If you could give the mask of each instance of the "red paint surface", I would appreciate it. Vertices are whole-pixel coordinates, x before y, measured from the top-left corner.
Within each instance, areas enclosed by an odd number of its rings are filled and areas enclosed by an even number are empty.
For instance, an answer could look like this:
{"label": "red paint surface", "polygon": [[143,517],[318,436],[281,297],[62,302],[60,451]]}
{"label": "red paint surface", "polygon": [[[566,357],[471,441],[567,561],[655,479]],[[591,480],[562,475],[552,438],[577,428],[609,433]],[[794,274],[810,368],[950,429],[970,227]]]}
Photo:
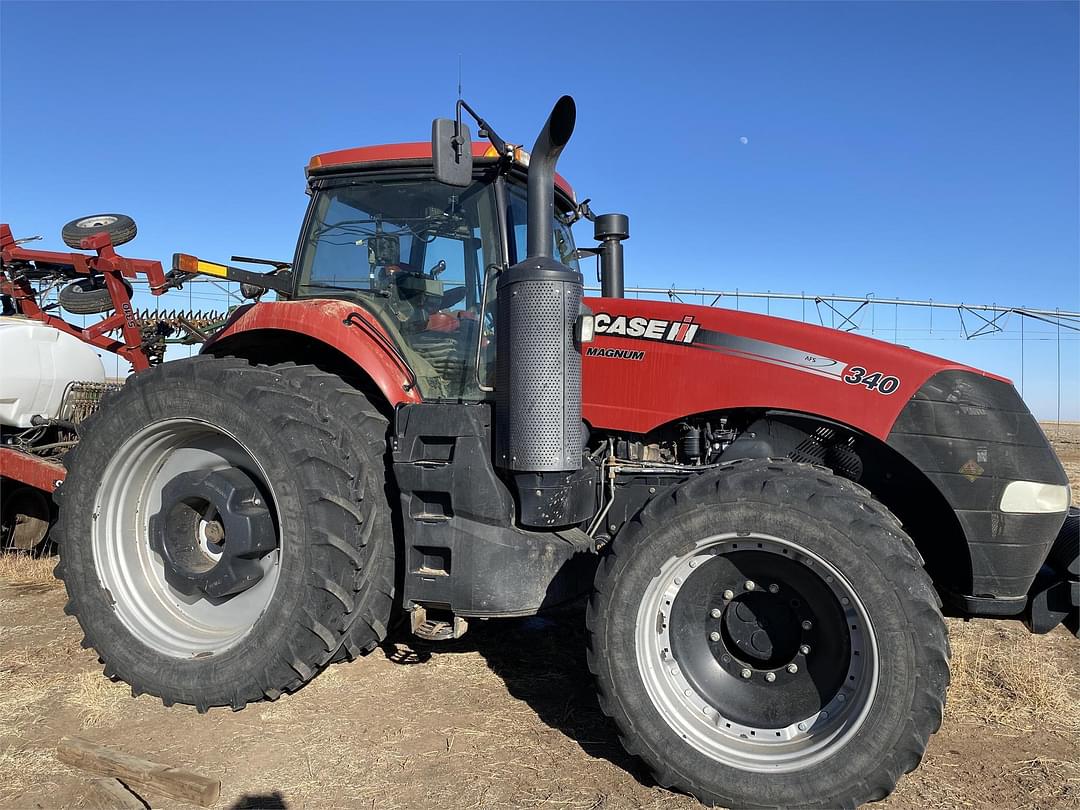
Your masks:
{"label": "red paint surface", "polygon": [[946,369],[975,369],[896,345],[831,329],[780,318],[711,307],[635,299],[585,299],[592,312],[676,321],[691,315],[701,328],[765,341],[900,378],[900,388],[889,396],[838,380],[691,346],[597,334],[592,346],[646,351],[642,361],[594,357],[583,357],[583,417],[594,427],[642,433],[687,415],[730,408],[777,408],[821,415],[885,439],[901,408],[931,375]]}
{"label": "red paint surface", "polygon": [[66,476],[66,469],[60,464],[6,447],[0,447],[0,476],[14,480],[49,493],[54,491],[58,482],[62,482]]}
{"label": "red paint surface", "polygon": [[[371,315],[360,307],[346,301],[326,299],[306,299],[292,302],[267,302],[238,309],[223,329],[204,345],[207,349],[233,336],[257,330],[272,330],[293,332],[308,336],[336,348],[365,370],[393,406],[422,401],[419,392],[412,386],[410,374],[393,353],[372,337],[368,330],[374,330],[386,337],[386,332]],[[368,329],[345,323],[346,319],[363,320]]]}
{"label": "red paint surface", "polygon": [[[583,416],[595,428],[641,433],[692,414],[735,408],[776,408],[820,415],[885,439],[901,408],[932,374],[948,369],[979,370],[889,343],[790,320],[718,308],[626,299],[585,299],[593,312],[677,321],[689,316],[703,329],[760,340],[900,378],[900,387],[890,395],[798,370],[687,345],[600,334],[590,346],[645,351],[641,361],[595,357],[583,357]],[[346,301],[314,299],[289,302],[267,302],[238,310],[231,321],[208,346],[251,330],[283,330],[308,335],[336,348],[366,370],[392,405],[422,401],[418,391],[408,388],[411,378],[394,355],[366,330],[343,323],[348,317],[361,318],[387,340],[391,339],[371,314]]]}
{"label": "red paint surface", "polygon": [[[308,167],[309,172],[335,168],[360,167],[365,164],[398,161],[432,161],[431,143],[428,141],[368,146],[334,151],[319,154],[313,157]],[[494,161],[497,157],[493,147],[483,142],[473,142],[472,147],[473,159]],[[574,193],[572,187],[562,176],[556,174],[555,181],[557,187],[573,200]]]}

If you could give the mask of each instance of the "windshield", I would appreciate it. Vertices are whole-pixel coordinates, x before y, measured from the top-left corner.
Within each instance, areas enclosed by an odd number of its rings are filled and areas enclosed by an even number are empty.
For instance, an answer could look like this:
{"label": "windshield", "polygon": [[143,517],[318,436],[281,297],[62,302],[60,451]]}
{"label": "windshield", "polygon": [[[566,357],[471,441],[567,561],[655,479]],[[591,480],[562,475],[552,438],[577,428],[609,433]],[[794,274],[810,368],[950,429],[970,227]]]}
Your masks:
{"label": "windshield", "polygon": [[[378,319],[397,344],[416,375],[420,394],[427,400],[477,400],[494,384],[495,282],[498,270],[526,258],[527,194],[525,187],[506,182],[506,239],[509,255],[504,257],[495,183],[485,178],[464,189],[428,179],[391,180],[384,176],[344,178],[317,190],[298,252],[298,297],[350,298],[361,304]],[[554,230],[555,258],[578,271],[571,227],[556,219]],[[482,303],[486,279],[487,303]]]}
{"label": "windshield", "polygon": [[494,189],[490,182],[478,182],[464,189],[428,180],[393,181],[374,177],[322,188],[317,194],[300,249],[300,297],[353,297],[365,304],[399,342],[418,379],[420,393],[427,399],[479,398],[480,393],[474,381],[484,269],[497,264],[498,237]]}

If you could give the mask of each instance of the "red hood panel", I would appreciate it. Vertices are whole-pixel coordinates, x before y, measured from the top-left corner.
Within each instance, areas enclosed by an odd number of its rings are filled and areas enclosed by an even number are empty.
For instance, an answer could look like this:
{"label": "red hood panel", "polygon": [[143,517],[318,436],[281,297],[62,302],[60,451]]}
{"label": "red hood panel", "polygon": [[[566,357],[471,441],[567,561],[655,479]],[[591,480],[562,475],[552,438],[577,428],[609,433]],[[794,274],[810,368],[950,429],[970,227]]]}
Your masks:
{"label": "red hood panel", "polygon": [[641,300],[592,298],[584,302],[596,314],[597,336],[583,351],[583,417],[595,428],[643,433],[680,417],[714,410],[765,407],[817,414],[885,439],[901,408],[932,374],[948,369],[975,369],[897,345],[836,330],[790,320],[720,308]]}

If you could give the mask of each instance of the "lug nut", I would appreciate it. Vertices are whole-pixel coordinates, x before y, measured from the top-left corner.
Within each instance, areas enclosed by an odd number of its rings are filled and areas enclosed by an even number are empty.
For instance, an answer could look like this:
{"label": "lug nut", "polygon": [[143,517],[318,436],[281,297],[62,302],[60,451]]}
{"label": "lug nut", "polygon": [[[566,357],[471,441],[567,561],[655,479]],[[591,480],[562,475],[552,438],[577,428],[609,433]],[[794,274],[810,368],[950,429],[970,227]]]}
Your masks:
{"label": "lug nut", "polygon": [[804,656],[809,654],[811,649],[809,645],[803,645],[799,646],[799,652]]}
{"label": "lug nut", "polygon": [[719,619],[722,614],[721,610],[717,608],[713,608],[710,612],[710,616],[714,619]]}
{"label": "lug nut", "polygon": [[752,671],[748,668],[743,668],[740,673],[742,678],[749,679],[752,675]]}
{"label": "lug nut", "polygon": [[846,606],[850,604],[850,599],[847,597],[842,597],[841,600],[842,605]]}
{"label": "lug nut", "polygon": [[774,672],[769,672],[764,675],[766,682],[772,683],[776,680],[776,676]]}
{"label": "lug nut", "polygon": [[778,585],[774,583],[769,585],[768,589],[770,593],[774,594],[778,593],[780,589]]}
{"label": "lug nut", "polygon": [[790,663],[786,668],[787,672],[791,674],[796,674],[798,671],[798,667],[795,663]]}
{"label": "lug nut", "polygon": [[723,592],[723,599],[728,602],[734,598],[734,592],[729,589]]}
{"label": "lug nut", "polygon": [[805,722],[802,722],[798,723],[797,727],[799,731],[806,731],[808,727],[807,723]]}
{"label": "lug nut", "polygon": [[744,586],[747,591],[753,591],[756,587],[756,583],[751,580],[747,580],[744,585]]}
{"label": "lug nut", "polygon": [[841,693],[837,695],[837,700],[842,703],[846,701],[846,695],[842,693]]}
{"label": "lug nut", "polygon": [[710,641],[715,642],[719,642],[721,637],[719,633],[714,631],[709,634]]}
{"label": "lug nut", "polygon": [[804,620],[801,624],[802,629],[807,631],[812,628],[812,622],[808,620]]}

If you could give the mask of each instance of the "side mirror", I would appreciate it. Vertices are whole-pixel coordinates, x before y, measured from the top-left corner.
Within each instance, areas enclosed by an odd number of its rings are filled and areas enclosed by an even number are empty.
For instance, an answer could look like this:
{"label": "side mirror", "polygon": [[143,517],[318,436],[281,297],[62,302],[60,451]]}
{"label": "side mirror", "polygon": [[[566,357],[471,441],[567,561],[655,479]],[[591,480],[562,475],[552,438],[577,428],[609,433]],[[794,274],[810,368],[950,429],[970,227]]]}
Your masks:
{"label": "side mirror", "polygon": [[473,161],[471,143],[471,137],[468,127],[464,123],[458,124],[454,119],[435,119],[432,124],[432,154],[435,176],[438,181],[452,186],[465,187],[471,185]]}

